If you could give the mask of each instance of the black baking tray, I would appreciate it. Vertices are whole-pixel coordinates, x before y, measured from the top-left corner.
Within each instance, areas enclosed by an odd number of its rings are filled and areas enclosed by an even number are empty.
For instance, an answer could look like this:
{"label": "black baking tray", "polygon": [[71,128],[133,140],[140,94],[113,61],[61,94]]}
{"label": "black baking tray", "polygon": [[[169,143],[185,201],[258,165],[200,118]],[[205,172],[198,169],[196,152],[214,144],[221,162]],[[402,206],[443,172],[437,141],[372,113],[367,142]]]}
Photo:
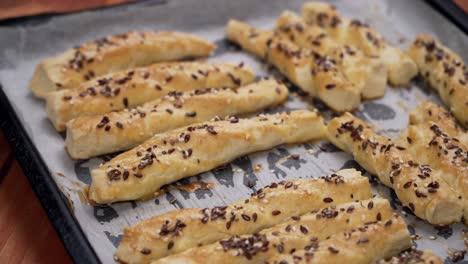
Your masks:
{"label": "black baking tray", "polygon": [[[59,189],[41,156],[20,121],[8,99],[0,82],[0,126],[6,137],[16,158],[19,162],[29,182],[57,232],[69,254],[75,263],[101,263],[98,257],[77,221],[69,204],[66,198]],[[462,30],[466,34],[468,34],[468,15],[455,4],[451,1],[445,0],[426,0],[425,2],[443,15]],[[18,18],[0,21],[0,26],[13,26],[37,22],[58,15],[39,15],[25,18]]]}

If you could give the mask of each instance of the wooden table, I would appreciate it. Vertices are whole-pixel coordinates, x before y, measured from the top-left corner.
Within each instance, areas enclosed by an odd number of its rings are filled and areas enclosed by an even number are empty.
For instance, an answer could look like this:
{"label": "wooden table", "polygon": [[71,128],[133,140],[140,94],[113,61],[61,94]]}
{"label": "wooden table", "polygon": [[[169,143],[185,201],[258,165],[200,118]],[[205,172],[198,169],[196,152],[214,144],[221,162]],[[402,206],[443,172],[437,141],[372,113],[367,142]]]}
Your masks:
{"label": "wooden table", "polygon": [[[31,188],[18,163],[13,157],[8,145],[3,135],[0,130],[0,199],[1,203],[0,210],[0,263],[5,264],[28,263],[46,264],[57,263],[66,264],[72,262],[63,245],[49,221],[37,198]],[[468,11],[468,0],[454,0],[466,11]]]}
{"label": "wooden table", "polygon": [[57,263],[66,264],[72,262],[57,234],[51,224],[45,212],[31,188],[17,161],[14,159],[7,142],[0,130],[0,199],[1,203],[0,208],[0,263],[5,264],[28,263],[47,264]]}

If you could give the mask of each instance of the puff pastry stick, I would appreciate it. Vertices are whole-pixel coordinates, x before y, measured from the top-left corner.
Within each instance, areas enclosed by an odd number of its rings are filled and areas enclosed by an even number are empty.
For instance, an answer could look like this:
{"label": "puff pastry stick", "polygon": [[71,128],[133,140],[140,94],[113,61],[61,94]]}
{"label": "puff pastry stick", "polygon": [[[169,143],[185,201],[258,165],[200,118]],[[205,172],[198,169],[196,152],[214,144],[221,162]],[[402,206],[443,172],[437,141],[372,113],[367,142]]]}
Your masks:
{"label": "puff pastry stick", "polygon": [[49,92],[56,90],[73,88],[86,81],[102,75],[135,67],[148,65],[157,62],[168,61],[207,56],[216,48],[216,46],[199,37],[189,34],[174,32],[128,32],[126,33],[109,36],[95,41],[89,42],[69,50],[55,57],[46,59],[39,63],[30,82],[30,90],[38,97],[43,97]]}
{"label": "puff pastry stick", "polygon": [[387,260],[381,260],[376,263],[378,264],[442,264],[443,262],[439,257],[435,255],[430,251],[427,250],[423,251],[413,249],[409,250],[400,252],[397,256],[393,256],[393,257]]}
{"label": "puff pastry stick", "polygon": [[194,208],[177,210],[143,221],[135,226],[124,229],[123,239],[116,253],[116,258],[125,263],[145,263],[201,245],[209,244],[221,239],[236,235],[251,234],[280,223],[287,220],[291,217],[300,215],[324,207],[349,202],[355,199],[367,199],[372,197],[368,180],[357,171],[353,169],[346,169],[324,177],[309,179],[301,179],[289,180],[271,184],[253,193],[250,198],[220,207],[200,209]]}
{"label": "puff pastry stick", "polygon": [[193,62],[185,63],[171,63],[155,64],[150,66],[111,74],[82,84],[77,88],[58,91],[50,93],[46,96],[46,108],[49,118],[59,132],[65,130],[66,122],[80,116],[88,116],[101,114],[136,106],[161,97],[172,91],[187,91],[205,88],[236,87],[252,82],[256,75],[249,69],[238,65],[221,63],[208,64]]}
{"label": "puff pastry stick", "polygon": [[461,196],[444,180],[443,171],[434,169],[428,165],[419,164],[406,148],[394,145],[389,138],[375,134],[366,123],[347,112],[343,116],[332,119],[328,125],[328,136],[330,141],[338,147],[353,155],[356,161],[369,172],[377,176],[382,183],[394,189],[397,196],[404,205],[409,207],[416,215],[432,224],[444,225],[460,221],[463,213],[463,201]]}
{"label": "puff pastry stick", "polygon": [[325,137],[326,131],[322,118],[317,113],[305,110],[296,111],[270,115],[262,115],[257,118],[220,121],[201,123],[156,135],[139,146],[131,150],[121,154],[91,172],[92,181],[89,192],[89,199],[104,204],[120,201],[139,199],[153,194],[166,184],[213,169],[243,155],[258,151],[266,150],[278,145],[304,142]]}
{"label": "puff pastry stick", "polygon": [[387,258],[399,253],[401,251],[411,247],[412,243],[408,229],[403,219],[397,215],[388,220],[366,224],[358,228],[335,234],[325,241],[312,243],[312,246],[292,253],[286,253],[280,254],[268,260],[266,263],[272,264],[313,263],[340,263],[369,264],[374,263],[379,260]]}
{"label": "puff pastry stick", "polygon": [[233,236],[205,246],[195,247],[178,254],[172,255],[154,262],[159,264],[166,263],[235,263],[239,264],[258,263],[263,263],[270,258],[278,254],[299,250],[309,246],[312,241],[317,242],[322,241],[332,235],[364,225],[365,223],[379,220],[384,221],[392,218],[394,213],[388,201],[384,199],[371,199],[361,201],[342,204],[335,206],[323,208],[300,216],[294,216],[294,219],[261,231],[257,233],[239,236]]}
{"label": "puff pastry stick", "polygon": [[67,123],[66,147],[71,157],[83,159],[102,154],[125,150],[135,147],[156,134],[187,125],[200,122],[207,121],[218,116],[223,117],[230,116],[234,122],[237,118],[231,115],[251,113],[280,104],[288,98],[288,90],[285,85],[273,80],[264,80],[242,87],[237,90],[231,88],[209,89],[196,90],[192,92],[178,93],[171,93],[163,98],[152,101],[134,109],[108,113],[104,115],[84,117],[77,118]]}
{"label": "puff pastry stick", "polygon": [[445,109],[429,101],[427,101],[422,103],[412,110],[410,114],[410,124],[419,124],[433,122],[440,126],[450,137],[455,138],[461,142],[466,149],[468,146],[468,133],[458,126],[454,119],[453,115],[445,110]]}
{"label": "puff pastry stick", "polygon": [[409,56],[417,63],[420,73],[428,83],[432,87],[438,92],[443,102],[448,106],[450,110],[461,124],[468,129],[468,70],[465,64],[458,55],[431,37],[426,35],[418,35],[408,50]]}
{"label": "puff pastry stick", "polygon": [[303,5],[302,11],[302,15],[306,22],[313,25],[317,25],[325,29],[329,35],[341,44],[345,44],[352,45],[360,49],[366,54],[370,56],[379,56],[388,69],[388,79],[391,84],[397,86],[404,86],[408,85],[412,78],[417,75],[417,67],[415,63],[409,56],[399,49],[388,44],[378,32],[369,26],[357,20],[350,20],[341,15],[334,7],[328,4],[319,2],[311,2]]}
{"label": "puff pastry stick", "polygon": [[341,45],[328,36],[323,29],[318,26],[308,26],[301,17],[290,11],[284,11],[280,16],[276,22],[275,31],[280,36],[290,40],[302,48],[316,52],[324,56],[328,56],[334,60],[347,79],[361,91],[361,96],[365,99],[372,99],[384,96],[387,80],[387,70],[385,66],[379,58],[367,56],[360,50],[348,45]]}
{"label": "puff pastry stick", "polygon": [[272,32],[259,30],[247,24],[234,20],[230,20],[227,25],[225,31],[228,39],[238,44],[244,49],[265,60],[269,63],[273,65],[291,81],[303,90],[319,98],[327,105],[334,110],[339,112],[352,110],[358,107],[360,100],[360,90],[347,80],[338,68],[331,58],[301,49],[293,43],[274,35]]}
{"label": "puff pastry stick", "polygon": [[396,144],[406,148],[408,152],[412,155],[418,163],[425,164],[430,164],[431,168],[441,171],[440,177],[459,193],[463,201],[464,207],[464,221],[468,224],[468,198],[467,194],[468,188],[468,151],[458,140],[447,135],[443,129],[434,122],[429,122],[416,125],[409,125],[405,131],[401,135]]}

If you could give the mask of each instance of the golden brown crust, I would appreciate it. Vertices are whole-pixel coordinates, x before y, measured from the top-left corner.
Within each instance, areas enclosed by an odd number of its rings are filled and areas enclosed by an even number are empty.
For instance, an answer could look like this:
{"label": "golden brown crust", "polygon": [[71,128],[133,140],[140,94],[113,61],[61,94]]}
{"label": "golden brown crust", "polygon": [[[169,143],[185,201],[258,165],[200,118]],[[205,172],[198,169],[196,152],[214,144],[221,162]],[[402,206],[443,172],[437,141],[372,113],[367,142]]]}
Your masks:
{"label": "golden brown crust", "polygon": [[427,250],[423,251],[412,249],[411,250],[403,251],[397,255],[387,260],[381,260],[376,264],[442,264],[443,262],[439,257],[435,255],[430,251]]}
{"label": "golden brown crust", "polygon": [[293,253],[282,253],[270,259],[266,262],[270,264],[325,263],[348,263],[363,264],[374,263],[379,260],[390,257],[401,251],[409,248],[412,244],[408,230],[404,221],[401,217],[395,215],[391,219],[363,225],[355,229],[335,234],[328,239],[314,244],[314,246],[306,249],[296,251]]}
{"label": "golden brown crust", "polygon": [[255,118],[247,119],[239,119],[237,123],[230,120],[225,120],[201,123],[156,135],[141,145],[118,156],[91,172],[92,181],[89,192],[89,199],[99,203],[110,203],[118,201],[133,200],[152,195],[164,185],[217,167],[245,154],[268,149],[281,144],[288,144],[304,142],[325,137],[326,131],[322,118],[317,113],[305,110],[300,110],[291,112],[269,115],[261,115]]}
{"label": "golden brown crust", "polygon": [[244,263],[263,263],[267,260],[275,255],[298,250],[309,247],[327,239],[329,236],[362,226],[366,223],[376,221],[385,221],[392,218],[394,213],[388,201],[384,199],[377,198],[346,203],[318,209],[300,216],[295,216],[290,220],[263,230],[257,233],[252,234],[232,236],[208,245],[193,248],[177,254],[152,262],[153,263],[222,263],[220,262],[241,264]]}
{"label": "golden brown crust", "polygon": [[173,92],[160,99],[146,103],[134,109],[108,113],[104,115],[81,117],[75,119],[67,123],[67,130],[66,145],[68,152],[72,158],[83,159],[103,154],[130,149],[142,143],[156,134],[180,127],[209,120],[216,117],[233,116],[232,120],[236,119],[235,115],[251,113],[280,104],[288,98],[288,90],[285,85],[274,80],[263,80],[237,89],[227,88],[202,89],[189,92]]}
{"label": "golden brown crust", "polygon": [[452,188],[443,178],[443,171],[434,169],[429,165],[421,165],[404,147],[394,145],[389,138],[378,135],[363,121],[346,112],[343,116],[332,119],[328,125],[328,137],[333,144],[354,156],[355,160],[369,172],[378,176],[382,183],[394,189],[401,202],[408,207],[419,217],[433,224],[442,225],[460,221],[463,213],[463,201],[457,191]]}
{"label": "golden brown crust", "polygon": [[[333,175],[312,179],[301,179],[289,180],[271,184],[253,194],[250,198],[220,207],[202,209],[198,208],[177,210],[146,220],[133,227],[126,228],[123,239],[116,253],[116,257],[121,261],[128,263],[147,263],[165,256],[178,253],[198,245],[206,245],[221,239],[236,235],[251,234],[280,223],[293,217],[304,214],[316,209],[352,201],[356,199],[366,199],[371,198],[370,185],[367,179],[354,169],[340,170]],[[327,220],[318,220],[314,217],[308,217],[307,223],[314,223],[331,222]],[[374,219],[376,212],[366,212],[367,220]],[[355,221],[367,221],[356,212],[352,218],[359,216]],[[384,209],[380,215],[386,216],[388,209]],[[376,204],[376,209],[386,207],[379,204]],[[339,221],[344,222],[344,217],[339,216]],[[173,228],[178,221],[178,228]],[[317,215],[327,212],[321,211]]]}
{"label": "golden brown crust", "polygon": [[314,53],[300,48],[292,42],[273,35],[273,32],[259,30],[247,24],[234,20],[230,20],[226,27],[226,35],[228,39],[238,44],[244,49],[253,53],[257,56],[264,59],[269,63],[273,65],[287,77],[290,81],[298,86],[303,90],[319,98],[332,109],[339,112],[355,110],[359,105],[360,101],[360,90],[347,80],[338,68],[331,58]]}
{"label": "golden brown crust", "polygon": [[77,117],[102,114],[117,110],[140,105],[146,102],[160,98],[172,91],[180,92],[206,88],[237,87],[252,82],[255,77],[254,73],[246,67],[232,64],[222,63],[207,64],[195,62],[184,62],[180,63],[163,63],[110,74],[82,84],[76,88],[57,91],[49,93],[46,98],[46,108],[49,118],[59,132],[66,129],[65,123]]}
{"label": "golden brown crust", "polygon": [[448,112],[443,108],[429,101],[427,101],[422,103],[412,110],[410,114],[410,124],[416,124],[414,125],[425,123],[434,122],[444,130],[450,137],[458,139],[464,146],[466,148],[468,148],[468,133],[463,129],[457,125],[452,114]]}
{"label": "golden brown crust", "polygon": [[439,94],[443,102],[446,104],[463,127],[468,128],[468,70],[465,64],[458,55],[428,35],[418,35],[408,50],[409,56],[417,63],[420,73],[430,86],[434,88]]}
{"label": "golden brown crust", "polygon": [[77,86],[81,83],[102,75],[135,67],[148,65],[157,62],[178,60],[186,58],[190,58],[207,56],[214,50],[216,46],[196,36],[189,34],[174,32],[132,32],[125,33],[106,37],[95,41],[89,42],[65,52],[55,57],[43,60],[37,67],[30,83],[30,88],[34,95],[42,98],[49,92],[56,90],[69,89]]}
{"label": "golden brown crust", "polygon": [[370,56],[379,56],[388,69],[388,79],[391,84],[397,86],[406,86],[410,83],[411,79],[417,75],[417,67],[414,61],[400,49],[390,46],[376,30],[365,24],[357,20],[350,20],[343,16],[332,6],[326,3],[316,2],[311,2],[303,5],[302,11],[302,15],[306,22],[313,25],[317,25],[325,29],[330,36],[338,42],[344,45],[346,44],[355,46],[360,49],[366,54]]}
{"label": "golden brown crust", "polygon": [[387,70],[379,57],[371,57],[366,55],[360,50],[355,48],[351,45],[343,45],[338,43],[326,34],[324,30],[318,26],[308,25],[298,16],[292,12],[288,11],[284,11],[280,16],[276,22],[275,31],[278,35],[293,42],[300,47],[320,54],[323,56],[328,56],[333,59],[346,78],[355,86],[360,90],[361,96],[365,99],[370,99],[384,96],[387,80]]}

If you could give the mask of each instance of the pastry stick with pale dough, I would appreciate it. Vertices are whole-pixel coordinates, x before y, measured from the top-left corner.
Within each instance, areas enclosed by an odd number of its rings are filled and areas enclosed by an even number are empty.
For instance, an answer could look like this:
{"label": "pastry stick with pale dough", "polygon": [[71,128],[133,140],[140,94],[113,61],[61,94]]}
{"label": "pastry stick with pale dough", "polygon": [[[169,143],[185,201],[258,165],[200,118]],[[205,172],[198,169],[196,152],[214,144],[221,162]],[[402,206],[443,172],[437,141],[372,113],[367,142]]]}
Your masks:
{"label": "pastry stick with pale dough", "polygon": [[440,258],[430,251],[427,250],[423,251],[412,249],[411,250],[403,251],[387,260],[381,260],[376,263],[378,264],[443,264],[443,262]]}
{"label": "pastry stick with pale dough", "polygon": [[414,109],[410,112],[410,124],[419,124],[433,122],[440,126],[450,137],[458,139],[467,149],[468,145],[468,133],[463,129],[457,125],[452,114],[448,112],[443,108],[430,101],[427,101],[420,104]]}
{"label": "pastry stick with pale dough", "polygon": [[300,48],[296,45],[288,40],[275,36],[272,32],[259,30],[247,24],[234,20],[230,20],[227,25],[225,31],[228,39],[238,44],[244,49],[265,60],[269,63],[273,65],[291,81],[303,90],[321,99],[324,103],[335,111],[341,112],[354,110],[360,105],[360,89],[356,87],[346,79],[331,58],[314,53]]}
{"label": "pastry stick with pale dough", "polygon": [[328,138],[336,146],[353,155],[355,160],[370,173],[378,176],[381,182],[393,189],[401,202],[412,210],[416,215],[432,224],[443,225],[460,222],[463,214],[463,201],[461,195],[444,180],[443,171],[434,169],[430,165],[419,164],[406,148],[394,145],[389,138],[377,135],[365,122],[348,113],[333,119],[328,123]]}
{"label": "pastry stick with pale dough", "polygon": [[46,109],[49,118],[58,131],[63,131],[67,122],[77,117],[97,115],[140,105],[146,102],[160,98],[172,91],[179,92],[207,88],[236,87],[252,82],[255,77],[254,73],[245,66],[222,63],[207,64],[195,62],[184,62],[182,63],[163,63],[111,74],[102,77],[82,84],[75,88],[49,93],[46,97]]}
{"label": "pastry stick with pale dough", "polygon": [[341,15],[333,6],[326,3],[318,2],[311,2],[303,5],[302,11],[302,15],[306,22],[312,25],[317,25],[323,28],[336,41],[344,45],[352,45],[360,49],[366,54],[370,56],[378,56],[386,66],[388,71],[388,79],[391,84],[397,86],[407,86],[410,82],[412,78],[416,76],[418,71],[415,62],[405,53],[401,50],[388,44],[378,32],[369,26],[357,20],[350,20]]}
{"label": "pastry stick with pale dough", "polygon": [[300,47],[320,54],[323,56],[328,56],[334,60],[347,79],[361,91],[361,96],[365,99],[371,99],[381,97],[384,95],[387,82],[387,70],[385,66],[378,57],[376,58],[365,55],[362,51],[349,45],[341,45],[328,36],[323,29],[318,26],[308,25],[302,19],[294,13],[289,11],[284,11],[276,21],[275,32],[280,36],[290,40]]}
{"label": "pastry stick with pale dough", "polygon": [[71,157],[83,159],[103,154],[130,149],[142,143],[156,134],[180,127],[199,122],[208,121],[213,118],[230,116],[233,121],[237,119],[234,115],[251,113],[280,104],[288,98],[288,90],[285,85],[273,80],[263,80],[237,89],[229,88],[213,88],[197,90],[189,92],[173,92],[160,99],[150,102],[131,110],[125,109],[118,112],[112,112],[104,115],[79,117],[67,123],[66,147]]}
{"label": "pastry stick with pale dough", "polygon": [[396,215],[388,220],[365,224],[359,227],[332,235],[329,239],[322,241],[311,242],[309,246],[304,249],[293,252],[285,252],[269,259],[266,263],[271,264],[325,263],[340,263],[369,264],[377,262],[378,260],[385,259],[397,254],[401,251],[410,248],[412,245],[410,234],[404,221],[400,216]]}
{"label": "pastry stick with pale dough", "polygon": [[[285,221],[291,218],[296,219],[300,215],[328,206],[332,206],[356,200],[368,199],[372,197],[368,179],[355,169],[345,169],[328,176],[310,179],[301,179],[287,180],[271,184],[255,192],[247,199],[226,205],[212,208],[191,208],[176,210],[151,218],[124,230],[124,235],[115,255],[118,260],[125,263],[148,263],[166,256],[179,253],[190,248],[209,244],[231,236],[238,235],[251,234]],[[382,208],[381,217],[385,217],[387,213],[387,206],[377,202],[374,210],[365,209],[365,220],[357,213],[349,216],[353,218],[360,216],[356,221],[375,220],[378,208]],[[318,220],[308,217],[310,223],[326,223],[334,221]],[[327,215],[327,211],[322,211],[314,215]],[[345,220],[340,216],[340,223]],[[363,209],[355,208],[359,211]]]}
{"label": "pastry stick with pale dough", "polygon": [[74,88],[81,83],[106,74],[158,62],[169,61],[208,56],[216,47],[216,46],[199,37],[189,34],[174,32],[129,32],[120,34],[108,36],[104,38],[81,45],[54,57],[43,60],[37,66],[29,86],[34,95],[38,97],[43,97],[49,92],[57,90]]}
{"label": "pastry stick with pale dough", "polygon": [[449,49],[431,37],[426,35],[419,35],[412,44],[408,50],[409,56],[417,63],[421,76],[426,80],[428,84],[438,92],[442,100],[448,107],[463,127],[468,128],[468,70],[465,64],[459,56]]}
{"label": "pastry stick with pale dough", "polygon": [[268,115],[261,115],[255,118],[234,120],[229,119],[196,124],[156,135],[137,147],[119,155],[108,162],[91,171],[92,182],[89,191],[89,199],[101,204],[106,204],[114,202],[139,199],[154,195],[163,185],[213,169],[243,155],[258,151],[266,150],[281,144],[301,143],[326,137],[326,129],[323,123],[323,118],[316,113],[305,110],[299,110],[290,112]]}
{"label": "pastry stick with pale dough", "polygon": [[174,263],[235,263],[239,264],[262,263],[278,254],[299,250],[311,245],[311,242],[319,243],[332,235],[364,225],[365,223],[377,221],[385,221],[393,217],[394,212],[387,200],[378,198],[374,199],[364,200],[325,207],[300,216],[293,216],[293,219],[256,233],[229,237],[208,245],[193,248],[177,254],[152,262],[153,264]]}
{"label": "pastry stick with pale dough", "polygon": [[441,178],[460,194],[464,207],[464,221],[468,224],[468,150],[455,138],[450,137],[437,123],[429,122],[415,125],[409,125],[405,131],[401,135],[399,139],[396,143],[401,146],[406,148],[408,152],[412,155],[417,162],[421,164],[430,164],[431,168],[441,171]]}

